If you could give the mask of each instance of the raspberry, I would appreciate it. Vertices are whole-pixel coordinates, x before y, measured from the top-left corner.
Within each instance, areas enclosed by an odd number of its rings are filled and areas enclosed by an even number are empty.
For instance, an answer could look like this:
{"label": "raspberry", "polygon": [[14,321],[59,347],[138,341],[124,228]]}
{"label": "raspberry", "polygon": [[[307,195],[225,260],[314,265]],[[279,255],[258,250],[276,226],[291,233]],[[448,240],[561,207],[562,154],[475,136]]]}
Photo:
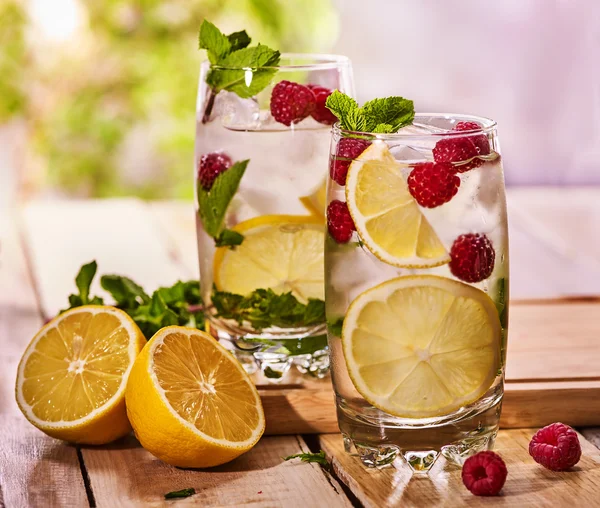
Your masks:
{"label": "raspberry", "polygon": [[[479,155],[486,155],[490,154],[490,147],[489,142],[486,135],[482,134],[483,135],[473,136],[468,137],[474,144],[477,150]],[[466,131],[481,130],[481,126],[476,122],[458,122],[455,126],[453,130],[458,131]]]}
{"label": "raspberry", "polygon": [[212,152],[201,156],[198,168],[198,178],[205,190],[210,190],[217,176],[231,167],[232,161],[228,155],[222,152]]}
{"label": "raspberry", "polygon": [[336,155],[332,160],[330,164],[330,177],[337,183],[342,186],[345,185],[348,169],[353,159],[357,157],[371,144],[370,141],[354,138],[342,138],[338,143]]}
{"label": "raspberry", "polygon": [[[438,141],[433,149],[433,154],[435,162],[442,162],[453,163],[465,161],[477,156],[478,152],[476,147],[472,140],[467,137],[451,137],[445,138]],[[477,158],[466,164],[454,165],[456,171],[462,173],[480,166],[484,162]]]}
{"label": "raspberry", "polygon": [[421,206],[428,208],[434,208],[450,201],[457,192],[460,185],[460,179],[456,174],[452,165],[445,163],[438,163],[428,162],[415,165],[408,178],[408,184],[410,193]]}
{"label": "raspberry", "polygon": [[450,254],[451,259],[449,266],[451,271],[457,278],[469,283],[474,283],[479,282],[489,277],[493,271],[495,260],[495,252],[492,243],[485,234],[463,234],[456,239],[451,247]]}
{"label": "raspberry", "polygon": [[497,454],[491,451],[484,451],[476,454],[467,459],[464,464],[462,470],[462,480],[467,489],[476,496],[490,496],[497,495],[504,485],[507,475],[507,468],[502,458]]}
{"label": "raspberry", "polygon": [[316,106],[315,96],[309,88],[300,84],[285,80],[276,84],[272,91],[270,106],[271,114],[276,121],[287,126],[300,121],[309,116],[314,110]]}
{"label": "raspberry", "polygon": [[315,120],[321,123],[331,125],[337,121],[337,117],[328,109],[326,108],[325,103],[332,91],[324,87],[317,85],[310,85],[309,83],[308,88],[312,91],[315,96],[316,105],[311,115]]}
{"label": "raspberry", "polygon": [[337,243],[345,243],[349,242],[355,230],[355,226],[352,218],[350,214],[346,203],[338,200],[334,200],[328,205],[327,212],[327,220],[328,230],[330,234]]}
{"label": "raspberry", "polygon": [[537,431],[533,437],[529,445],[529,453],[537,463],[552,471],[561,471],[566,470],[575,465],[581,459],[581,447],[577,434],[570,426],[560,423],[554,423]]}

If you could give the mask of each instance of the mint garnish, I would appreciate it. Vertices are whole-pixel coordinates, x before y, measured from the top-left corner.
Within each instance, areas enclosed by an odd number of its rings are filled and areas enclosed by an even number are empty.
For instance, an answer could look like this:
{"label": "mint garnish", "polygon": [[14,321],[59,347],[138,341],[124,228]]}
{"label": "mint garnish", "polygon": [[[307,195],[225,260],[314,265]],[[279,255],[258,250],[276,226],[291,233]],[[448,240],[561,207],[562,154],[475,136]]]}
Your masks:
{"label": "mint garnish", "polygon": [[245,296],[214,289],[212,297],[212,302],[217,312],[217,317],[236,320],[240,325],[246,320],[256,331],[274,326],[284,327],[307,326],[323,322],[325,318],[325,305],[323,300],[315,299],[309,299],[306,304],[301,303],[291,292],[278,294],[271,289],[258,289]]}
{"label": "mint garnish", "polygon": [[341,337],[344,320],[344,319],[345,318],[341,317],[335,320],[327,320],[327,324],[328,330],[331,334],[337,337]]}
{"label": "mint garnish", "polygon": [[198,180],[197,188],[198,206],[200,215],[205,231],[216,240],[219,238],[223,231],[223,224],[225,215],[228,207],[239,186],[242,177],[250,160],[238,161],[226,171],[219,174],[215,179],[210,190],[206,190]]}
{"label": "mint garnish", "polygon": [[95,260],[82,266],[76,276],[75,281],[78,293],[69,295],[69,309],[85,305],[103,305],[103,298],[96,296],[90,299],[90,290],[91,284],[95,276],[97,269],[97,264]]}
{"label": "mint garnish", "polygon": [[244,239],[243,235],[235,231],[227,229],[224,229],[220,234],[215,240],[215,247],[224,247],[226,246],[233,247],[240,245]]}
{"label": "mint garnish", "polygon": [[[229,35],[225,35],[213,24],[205,19],[201,26],[199,36],[199,48],[207,50],[207,55],[212,66],[225,67],[231,67],[231,69],[212,68],[206,79],[207,83],[211,88],[211,98],[222,90],[231,91],[243,98],[248,98],[257,94],[269,84],[277,69],[273,68],[266,69],[262,67],[275,67],[279,64],[280,52],[260,44],[254,47],[248,47],[252,40],[245,31],[235,32]],[[214,99],[210,100],[206,107],[211,109]],[[204,117],[210,116],[210,110]]]}
{"label": "mint garnish", "polygon": [[343,129],[352,131],[378,133],[395,133],[401,128],[412,123],[415,114],[413,101],[408,100],[397,96],[380,99],[374,99],[359,107],[355,100],[336,89],[327,99],[326,106],[340,120],[340,125]]}
{"label": "mint garnish", "polygon": [[300,458],[302,462],[313,463],[317,463],[327,470],[330,470],[331,466],[326,457],[324,451],[321,451],[317,453],[302,453],[288,456],[284,458],[285,461],[292,460],[290,459]]}
{"label": "mint garnish", "polygon": [[164,495],[164,498],[167,499],[186,498],[191,496],[195,494],[196,492],[194,488],[185,488],[187,489],[182,489],[178,491],[176,491],[170,492]]}

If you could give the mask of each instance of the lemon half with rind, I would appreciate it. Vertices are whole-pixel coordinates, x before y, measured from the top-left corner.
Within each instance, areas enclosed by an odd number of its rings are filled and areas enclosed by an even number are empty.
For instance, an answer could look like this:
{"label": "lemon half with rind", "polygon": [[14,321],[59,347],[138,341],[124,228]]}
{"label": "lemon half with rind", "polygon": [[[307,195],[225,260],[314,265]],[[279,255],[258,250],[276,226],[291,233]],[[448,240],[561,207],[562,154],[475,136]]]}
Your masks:
{"label": "lemon half with rind", "polygon": [[132,432],[125,410],[125,386],[135,358],[147,341],[133,320],[124,312],[116,308],[103,306],[82,306],[60,314],[41,329],[29,344],[19,364],[16,385],[16,398],[21,411],[32,424],[50,436],[67,441],[84,444],[104,444]]}
{"label": "lemon half with rind", "polygon": [[196,329],[170,325],[158,331],[148,343],[134,364],[126,390],[127,412],[136,435],[142,446],[162,460],[174,466],[195,468],[216,466],[227,462],[250,450],[259,440],[265,429],[264,413],[257,389],[237,359],[211,336]]}
{"label": "lemon half with rind", "polygon": [[450,262],[449,254],[411,195],[398,163],[391,154],[384,141],[375,141],[349,167],[345,188],[347,204],[360,238],[369,250],[383,262],[399,267],[416,268],[434,267]]}
{"label": "lemon half with rind", "polygon": [[238,224],[231,229],[244,235],[243,243],[233,249],[226,247],[217,248],[213,264],[214,280],[217,289],[246,296],[258,288],[271,289],[277,293],[290,292],[304,304],[309,298],[324,299],[324,258],[323,247],[325,235],[323,221],[314,216],[266,215],[253,218]]}
{"label": "lemon half with rind", "polygon": [[424,418],[447,415],[479,399],[493,384],[500,366],[500,349],[501,327],[496,307],[488,295],[478,289],[454,280],[431,275],[400,277],[383,283],[360,294],[349,306],[342,330],[342,346],[349,374],[358,392],[372,405],[394,416],[409,418]]}

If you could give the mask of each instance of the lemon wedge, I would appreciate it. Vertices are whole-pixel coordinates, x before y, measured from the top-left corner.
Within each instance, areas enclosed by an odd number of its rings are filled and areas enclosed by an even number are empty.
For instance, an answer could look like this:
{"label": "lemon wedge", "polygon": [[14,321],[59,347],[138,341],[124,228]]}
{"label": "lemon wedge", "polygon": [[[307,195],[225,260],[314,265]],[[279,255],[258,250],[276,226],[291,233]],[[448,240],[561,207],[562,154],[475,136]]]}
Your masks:
{"label": "lemon wedge", "polygon": [[447,415],[477,400],[490,388],[496,377],[500,364],[501,327],[497,311],[492,300],[481,290],[451,279],[429,275],[400,277],[383,283],[360,294],[349,306],[342,330],[342,345],[349,374],[358,392],[370,403],[381,410],[398,417],[421,418]]}
{"label": "lemon wedge", "polygon": [[99,306],[82,306],[60,314],[39,331],[28,346],[19,365],[16,384],[16,398],[21,411],[32,424],[50,436],[67,441],[85,444],[104,444],[123,436],[132,431],[125,410],[125,385],[135,358],[146,342],[145,338],[133,320],[124,312],[113,307]]}
{"label": "lemon wedge", "polygon": [[198,468],[220,465],[233,459],[252,448],[258,441],[265,429],[264,413],[256,387],[235,357],[208,334],[192,328],[170,326],[159,330],[144,348],[135,363],[130,376],[126,392],[127,412],[136,435],[142,446],[163,461],[174,466]]}
{"label": "lemon wedge", "polygon": [[395,266],[417,268],[435,267],[450,262],[449,254],[411,195],[401,172],[400,166],[391,154],[386,144],[380,140],[371,144],[349,167],[345,189],[347,204],[359,235],[368,249],[382,261]]}
{"label": "lemon wedge", "polygon": [[243,243],[233,249],[226,247],[217,248],[214,261],[214,282],[219,290],[244,295],[248,294],[259,288],[270,289],[279,294],[290,291],[299,301],[306,303],[309,298],[324,299],[324,224],[318,217],[285,215],[267,215],[257,217],[238,224],[232,229],[244,235]]}

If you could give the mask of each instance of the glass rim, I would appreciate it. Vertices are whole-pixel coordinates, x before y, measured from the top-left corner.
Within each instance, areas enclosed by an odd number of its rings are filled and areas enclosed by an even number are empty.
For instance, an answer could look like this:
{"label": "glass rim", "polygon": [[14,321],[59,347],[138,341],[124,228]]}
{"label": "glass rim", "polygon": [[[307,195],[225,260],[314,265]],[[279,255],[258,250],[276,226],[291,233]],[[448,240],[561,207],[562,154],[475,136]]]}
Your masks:
{"label": "glass rim", "polygon": [[290,60],[299,60],[310,61],[310,63],[300,63],[296,64],[292,63],[284,65],[248,67],[212,65],[208,59],[203,61],[201,65],[212,69],[221,70],[250,70],[254,71],[259,69],[303,71],[318,70],[328,70],[350,65],[350,59],[346,56],[337,54],[319,53],[281,53],[280,61],[285,59]]}
{"label": "glass rim", "polygon": [[[419,133],[402,132],[392,133],[377,133],[361,131],[352,131],[341,127],[339,121],[332,126],[334,133],[348,135],[352,137],[361,136],[384,140],[415,139],[446,138],[461,137],[491,133],[497,128],[497,122],[489,118],[473,115],[449,113],[415,113],[415,120],[419,118],[428,118],[451,119],[459,121],[468,121],[480,123],[481,128],[477,129],[461,131],[450,131],[441,128],[439,132]],[[419,125],[418,121],[412,121],[414,125]]]}

